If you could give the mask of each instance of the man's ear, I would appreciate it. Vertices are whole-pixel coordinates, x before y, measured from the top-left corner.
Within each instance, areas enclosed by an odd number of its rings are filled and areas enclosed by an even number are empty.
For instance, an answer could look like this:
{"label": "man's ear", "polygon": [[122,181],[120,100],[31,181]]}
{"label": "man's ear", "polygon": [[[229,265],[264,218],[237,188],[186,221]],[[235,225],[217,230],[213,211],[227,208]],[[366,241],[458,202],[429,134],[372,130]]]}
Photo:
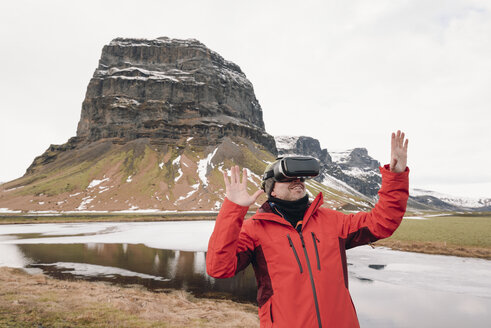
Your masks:
{"label": "man's ear", "polygon": [[271,193],[271,196],[276,197],[276,194],[273,190]]}

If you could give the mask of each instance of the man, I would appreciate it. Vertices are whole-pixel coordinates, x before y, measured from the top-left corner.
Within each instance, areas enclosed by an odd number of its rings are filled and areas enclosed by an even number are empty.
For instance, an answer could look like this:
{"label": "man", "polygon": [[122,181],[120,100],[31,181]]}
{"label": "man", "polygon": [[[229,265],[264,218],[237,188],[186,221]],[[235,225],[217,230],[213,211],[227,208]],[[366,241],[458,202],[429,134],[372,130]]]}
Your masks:
{"label": "man", "polygon": [[206,261],[208,275],[218,278],[230,278],[252,263],[257,278],[260,327],[359,327],[357,316],[348,290],[347,266],[345,250],[390,236],[399,225],[405,212],[408,195],[407,141],[403,132],[392,133],[390,164],[380,168],[382,176],[382,184],[379,194],[379,201],[371,211],[347,214],[320,207],[324,199],[321,192],[309,205],[304,183],[301,179],[283,182],[268,179],[262,183],[269,198],[252,218],[244,221],[244,217],[248,209],[263,191],[259,190],[252,195],[247,193],[247,173],[244,169],[242,182],[238,166],[232,167],[230,181],[225,172],[226,198],[218,215],[213,233],[210,238]]}

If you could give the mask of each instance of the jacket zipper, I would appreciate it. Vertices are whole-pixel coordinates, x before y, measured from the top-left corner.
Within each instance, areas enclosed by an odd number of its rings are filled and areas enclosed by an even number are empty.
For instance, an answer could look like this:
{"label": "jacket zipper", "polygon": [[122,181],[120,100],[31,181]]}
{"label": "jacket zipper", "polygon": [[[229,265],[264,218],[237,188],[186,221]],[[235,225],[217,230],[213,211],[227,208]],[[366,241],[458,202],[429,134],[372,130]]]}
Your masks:
{"label": "jacket zipper", "polygon": [[320,242],[317,238],[314,232],[311,232],[314,245],[316,255],[317,263],[317,267],[320,272],[321,269],[320,264],[320,260],[318,251],[317,242]]}
{"label": "jacket zipper", "polygon": [[304,239],[302,233],[303,232],[299,232],[300,237],[305,256],[307,261],[307,265],[311,282],[311,284],[313,292],[315,306],[318,322],[319,328],[322,328],[319,306],[317,298],[316,290],[313,276],[307,251],[305,245]]}
{"label": "jacket zipper", "polygon": [[271,322],[274,323],[273,315],[272,308],[272,301],[270,304],[270,314]]}
{"label": "jacket zipper", "polygon": [[289,234],[287,234],[287,236],[290,246],[292,249],[298,265],[300,270],[300,273],[303,273],[303,270],[297,253],[293,243],[291,239]]}

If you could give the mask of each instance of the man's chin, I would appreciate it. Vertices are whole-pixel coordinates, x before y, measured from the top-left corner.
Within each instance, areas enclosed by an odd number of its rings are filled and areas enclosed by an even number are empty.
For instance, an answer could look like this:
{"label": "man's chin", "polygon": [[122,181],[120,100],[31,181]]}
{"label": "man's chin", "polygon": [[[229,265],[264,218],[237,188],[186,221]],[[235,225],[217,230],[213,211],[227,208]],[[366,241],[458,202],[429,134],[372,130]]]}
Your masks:
{"label": "man's chin", "polygon": [[295,198],[295,200],[297,200],[304,197],[306,194],[305,190],[304,189],[298,190],[294,189],[293,191],[292,189],[292,194]]}

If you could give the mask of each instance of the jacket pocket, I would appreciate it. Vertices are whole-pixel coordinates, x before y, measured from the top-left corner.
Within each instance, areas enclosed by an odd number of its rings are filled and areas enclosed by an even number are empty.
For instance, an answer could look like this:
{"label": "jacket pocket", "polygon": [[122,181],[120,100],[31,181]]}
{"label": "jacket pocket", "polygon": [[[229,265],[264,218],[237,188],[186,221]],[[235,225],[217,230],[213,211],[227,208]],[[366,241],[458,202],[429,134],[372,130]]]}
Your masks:
{"label": "jacket pocket", "polygon": [[317,263],[317,268],[319,271],[321,270],[319,254],[318,249],[317,243],[319,242],[320,244],[320,240],[317,237],[314,232],[311,232],[312,237],[315,250],[316,257]]}
{"label": "jacket pocket", "polygon": [[267,328],[273,327],[274,318],[273,314],[271,298],[263,305],[263,306],[259,308],[259,312],[260,326],[262,328],[264,327]]}
{"label": "jacket pocket", "polygon": [[299,257],[291,238],[289,234],[287,234],[287,239],[288,237],[289,244],[292,249],[294,255],[296,259],[297,263],[299,267],[300,273],[303,273],[303,271]]}

